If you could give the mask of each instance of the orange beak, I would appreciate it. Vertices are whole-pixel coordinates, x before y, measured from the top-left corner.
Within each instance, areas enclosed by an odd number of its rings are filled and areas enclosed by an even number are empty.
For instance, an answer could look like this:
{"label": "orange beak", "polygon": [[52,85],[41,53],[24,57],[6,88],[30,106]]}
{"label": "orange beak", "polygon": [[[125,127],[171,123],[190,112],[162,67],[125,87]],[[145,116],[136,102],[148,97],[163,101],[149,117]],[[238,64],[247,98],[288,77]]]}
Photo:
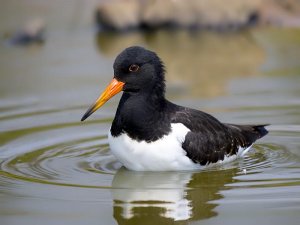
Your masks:
{"label": "orange beak", "polygon": [[104,91],[96,101],[87,111],[83,116],[81,119],[82,122],[98,109],[103,105],[111,98],[118,93],[123,90],[123,87],[125,83],[119,81],[114,78],[106,88]]}

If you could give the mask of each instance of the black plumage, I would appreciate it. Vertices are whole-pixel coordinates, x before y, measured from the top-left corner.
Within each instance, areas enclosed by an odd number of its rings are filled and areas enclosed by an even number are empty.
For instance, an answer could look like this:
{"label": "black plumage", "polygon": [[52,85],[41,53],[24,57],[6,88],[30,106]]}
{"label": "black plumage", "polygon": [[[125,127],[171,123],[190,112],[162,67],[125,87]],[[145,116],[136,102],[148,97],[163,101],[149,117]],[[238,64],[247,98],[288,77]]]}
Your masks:
{"label": "black plumage", "polygon": [[123,133],[125,133],[134,140],[151,143],[171,133],[171,123],[180,123],[190,130],[186,135],[181,144],[187,155],[193,162],[205,165],[223,160],[225,156],[236,155],[240,147],[245,148],[250,147],[255,141],[269,132],[263,127],[267,125],[238,125],[222,123],[212,116],[204,112],[174,104],[165,99],[165,83],[164,74],[165,72],[163,64],[157,55],[153,52],[140,47],[135,46],[125,49],[116,59],[114,65],[115,79],[124,83],[123,90],[124,92],[119,103],[117,111],[111,127],[111,132],[112,136],[117,137]]}
{"label": "black plumage", "polygon": [[[166,100],[160,105],[159,110],[147,101],[143,101],[142,98],[134,99],[134,101],[128,100],[128,97],[125,93],[122,97],[114,120],[111,129],[112,136],[117,136],[125,132],[132,138],[136,140],[150,142],[155,141],[167,134],[171,131],[171,123],[181,123],[191,130],[187,134],[181,147],[186,151],[188,157],[196,163],[203,165],[223,160],[225,156],[229,156],[237,154],[239,147],[246,148],[251,146],[255,141],[269,132],[263,127],[267,125],[245,125],[223,124],[212,116],[204,112],[176,105]],[[138,106],[139,110],[134,109]]]}

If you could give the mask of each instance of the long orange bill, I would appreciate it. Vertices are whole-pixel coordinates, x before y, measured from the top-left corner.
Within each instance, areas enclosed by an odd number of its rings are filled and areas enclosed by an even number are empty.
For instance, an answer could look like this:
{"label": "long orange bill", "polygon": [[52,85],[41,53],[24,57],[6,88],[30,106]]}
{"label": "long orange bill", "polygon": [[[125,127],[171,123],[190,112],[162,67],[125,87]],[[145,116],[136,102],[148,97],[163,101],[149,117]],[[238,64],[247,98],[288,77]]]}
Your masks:
{"label": "long orange bill", "polygon": [[119,81],[114,78],[106,88],[104,91],[96,101],[87,111],[83,116],[81,119],[82,122],[98,109],[103,105],[111,98],[118,93],[123,90],[123,87],[125,83]]}

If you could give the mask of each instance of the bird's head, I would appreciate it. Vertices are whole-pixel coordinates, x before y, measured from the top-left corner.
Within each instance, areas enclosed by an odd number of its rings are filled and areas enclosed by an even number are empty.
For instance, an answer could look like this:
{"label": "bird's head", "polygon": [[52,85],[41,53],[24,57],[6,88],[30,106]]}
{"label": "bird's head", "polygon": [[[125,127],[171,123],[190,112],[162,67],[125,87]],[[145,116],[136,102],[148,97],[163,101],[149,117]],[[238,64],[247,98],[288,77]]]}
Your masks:
{"label": "bird's head", "polygon": [[148,95],[146,94],[158,95],[159,97],[163,97],[165,92],[164,73],[164,67],[160,59],[155,52],[150,51],[144,48],[138,46],[135,46],[124,49],[116,58],[113,66],[114,70],[114,78],[104,91],[96,101],[87,111],[82,118],[81,121],[85,120],[89,116],[103,105],[112,97],[121,91],[123,91],[131,95],[142,95],[140,94]]}

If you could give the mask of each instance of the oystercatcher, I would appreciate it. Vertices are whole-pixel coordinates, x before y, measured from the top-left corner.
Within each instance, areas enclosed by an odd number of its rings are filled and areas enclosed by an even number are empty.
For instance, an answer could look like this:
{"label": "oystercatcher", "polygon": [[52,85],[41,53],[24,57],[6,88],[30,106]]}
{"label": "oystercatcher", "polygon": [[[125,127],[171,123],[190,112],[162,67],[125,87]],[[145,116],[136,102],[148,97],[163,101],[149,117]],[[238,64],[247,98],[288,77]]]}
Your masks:
{"label": "oystercatcher", "polygon": [[165,75],[164,65],[156,53],[138,46],[134,46],[125,49],[117,57],[114,63],[114,78],[94,104],[90,107],[81,119],[82,122],[118,92],[123,91],[108,137],[110,148],[112,152],[123,165],[130,170],[145,171],[197,170],[212,164],[226,162],[243,155],[247,152],[255,141],[268,133],[264,125],[239,125],[222,123],[212,116],[204,112],[174,104],[165,99]]}

